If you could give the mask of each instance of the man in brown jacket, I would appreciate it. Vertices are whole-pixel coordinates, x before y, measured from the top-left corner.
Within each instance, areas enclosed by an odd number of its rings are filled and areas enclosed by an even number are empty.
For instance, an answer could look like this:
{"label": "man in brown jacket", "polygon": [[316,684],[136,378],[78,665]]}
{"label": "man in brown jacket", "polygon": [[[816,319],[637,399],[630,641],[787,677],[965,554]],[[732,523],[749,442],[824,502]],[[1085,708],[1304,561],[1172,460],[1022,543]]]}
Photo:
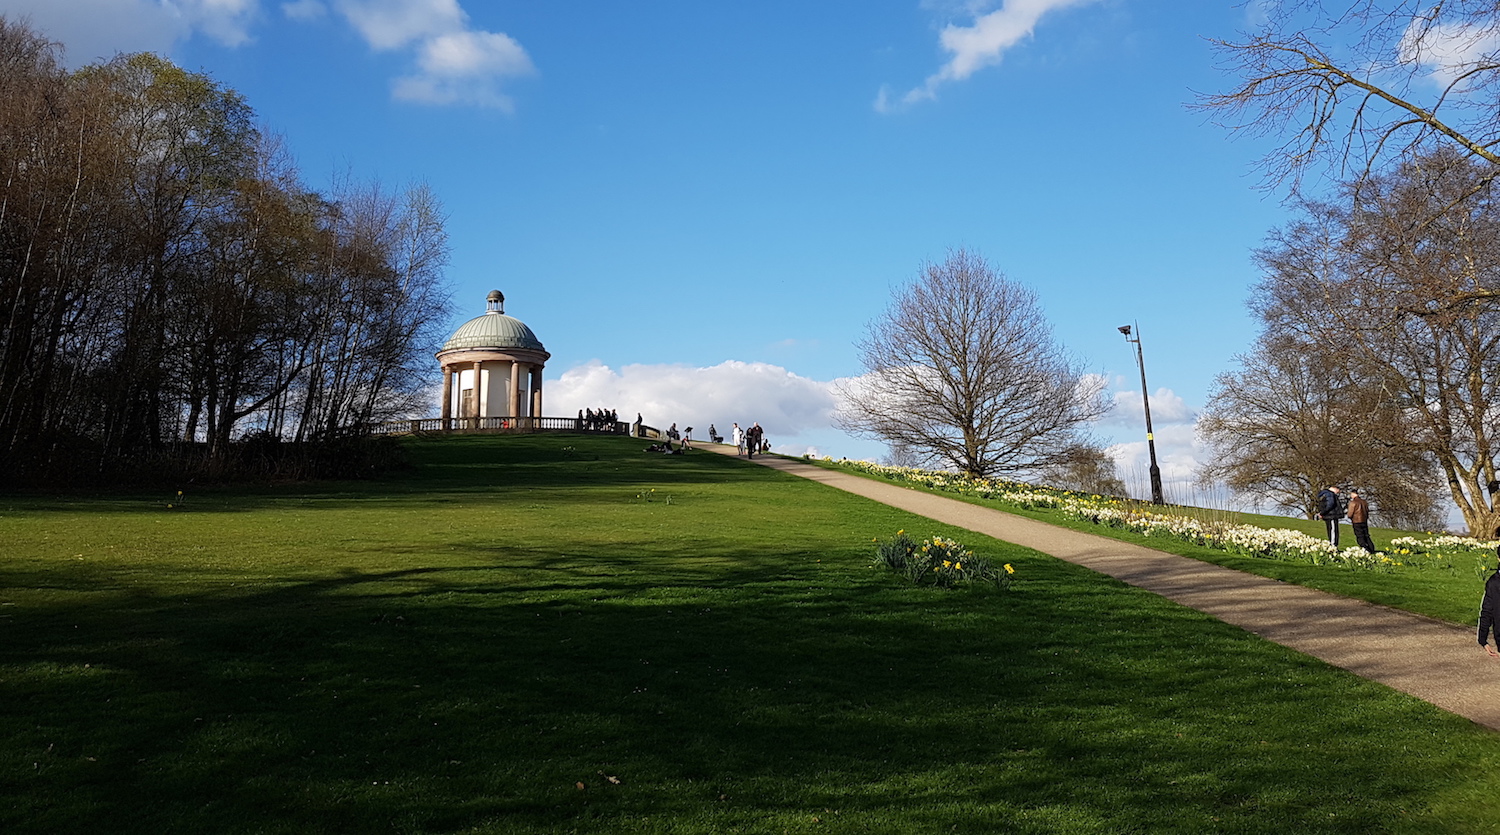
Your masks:
{"label": "man in brown jacket", "polygon": [[1351,489],[1347,512],[1350,523],[1358,545],[1371,554],[1377,553],[1369,534],[1369,506],[1357,490]]}

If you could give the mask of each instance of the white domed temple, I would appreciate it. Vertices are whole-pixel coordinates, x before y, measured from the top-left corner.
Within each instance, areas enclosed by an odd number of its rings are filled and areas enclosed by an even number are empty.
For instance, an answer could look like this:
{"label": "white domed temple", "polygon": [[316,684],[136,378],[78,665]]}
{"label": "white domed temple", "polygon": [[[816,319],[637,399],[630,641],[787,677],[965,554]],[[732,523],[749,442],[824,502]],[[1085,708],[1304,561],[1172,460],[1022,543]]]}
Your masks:
{"label": "white domed temple", "polygon": [[443,372],[442,428],[504,429],[541,428],[536,420],[543,416],[542,370],[550,355],[532,330],[521,321],[504,313],[504,295],[496,289],[487,295],[487,312],[459,326],[436,355]]}

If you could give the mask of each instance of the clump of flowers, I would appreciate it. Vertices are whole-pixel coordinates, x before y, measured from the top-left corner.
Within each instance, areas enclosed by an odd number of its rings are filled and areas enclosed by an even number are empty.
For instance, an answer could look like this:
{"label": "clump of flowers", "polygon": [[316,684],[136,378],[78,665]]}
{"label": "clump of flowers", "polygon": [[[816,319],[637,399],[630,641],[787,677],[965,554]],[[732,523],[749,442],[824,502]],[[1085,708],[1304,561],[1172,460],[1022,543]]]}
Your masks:
{"label": "clump of flowers", "polygon": [[988,559],[976,555],[955,540],[934,536],[919,545],[901,529],[892,539],[882,542],[876,539],[875,565],[889,570],[919,585],[925,584],[948,588],[960,585],[971,585],[977,582],[1008,588],[1013,579],[1014,569],[1008,564],[1000,571]]}

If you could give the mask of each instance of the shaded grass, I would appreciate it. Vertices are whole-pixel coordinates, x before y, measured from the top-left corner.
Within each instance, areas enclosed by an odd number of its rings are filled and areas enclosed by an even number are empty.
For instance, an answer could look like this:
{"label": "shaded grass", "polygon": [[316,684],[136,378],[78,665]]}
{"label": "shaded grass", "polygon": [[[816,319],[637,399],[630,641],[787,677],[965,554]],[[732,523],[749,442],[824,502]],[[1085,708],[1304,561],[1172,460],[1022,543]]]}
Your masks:
{"label": "shaded grass", "polygon": [[[407,480],[186,494],[186,512],[152,496],[11,499],[0,523],[0,824],[6,831],[217,832],[1488,832],[1498,820],[1500,738],[1447,713],[1075,566],[719,455],[642,456],[629,440],[464,437],[412,443],[422,467]],[[948,536],[1019,571],[1014,591],[913,589],[869,567],[871,535]]]}

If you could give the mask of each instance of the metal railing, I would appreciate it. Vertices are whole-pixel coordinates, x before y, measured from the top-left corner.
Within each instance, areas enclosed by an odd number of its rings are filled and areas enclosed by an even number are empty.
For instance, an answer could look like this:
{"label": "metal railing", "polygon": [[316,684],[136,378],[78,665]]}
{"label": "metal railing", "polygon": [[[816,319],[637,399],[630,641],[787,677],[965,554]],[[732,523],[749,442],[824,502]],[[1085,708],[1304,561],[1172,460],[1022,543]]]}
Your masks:
{"label": "metal railing", "polygon": [[619,421],[592,424],[574,417],[509,417],[428,418],[385,422],[371,427],[371,434],[383,436],[453,432],[476,433],[524,433],[557,432],[610,435],[634,435],[645,438],[660,438],[662,433],[653,427]]}

